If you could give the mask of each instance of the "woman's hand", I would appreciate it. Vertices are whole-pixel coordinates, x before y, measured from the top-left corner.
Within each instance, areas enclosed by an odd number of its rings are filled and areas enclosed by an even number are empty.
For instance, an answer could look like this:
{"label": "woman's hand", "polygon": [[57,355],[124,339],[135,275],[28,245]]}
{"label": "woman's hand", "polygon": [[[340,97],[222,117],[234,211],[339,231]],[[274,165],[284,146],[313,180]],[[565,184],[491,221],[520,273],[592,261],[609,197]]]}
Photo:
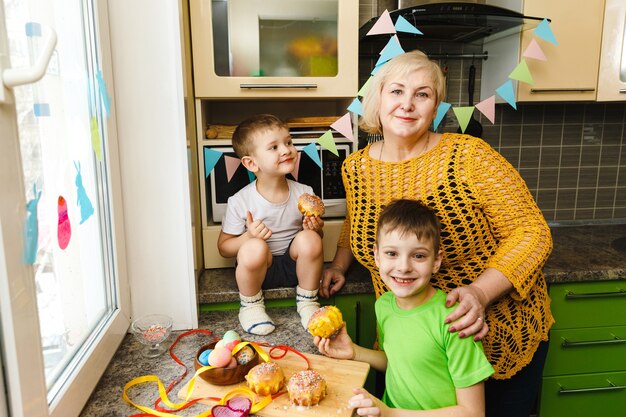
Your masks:
{"label": "woman's hand", "polygon": [[348,400],[348,407],[356,410],[356,414],[360,416],[375,417],[383,417],[389,414],[389,408],[377,398],[368,393],[365,389],[360,388],[356,388],[352,390],[355,395]]}
{"label": "woman's hand", "polygon": [[355,355],[355,348],[351,339],[347,332],[345,322],[337,334],[330,338],[322,338],[318,336],[314,337],[314,343],[317,347],[320,353],[331,358],[342,359],[354,359]]}
{"label": "woman's hand", "polygon": [[488,299],[481,289],[472,285],[454,288],[446,297],[446,306],[449,307],[458,302],[458,306],[446,317],[446,323],[452,323],[449,330],[452,332],[458,331],[461,339],[468,336],[474,335],[474,340],[479,340],[485,337],[488,332],[488,326],[485,321],[485,311],[488,304]]}
{"label": "woman's hand", "polygon": [[343,271],[339,268],[332,265],[323,271],[323,276],[319,290],[319,294],[324,298],[328,298],[336,293],[345,285],[346,279]]}

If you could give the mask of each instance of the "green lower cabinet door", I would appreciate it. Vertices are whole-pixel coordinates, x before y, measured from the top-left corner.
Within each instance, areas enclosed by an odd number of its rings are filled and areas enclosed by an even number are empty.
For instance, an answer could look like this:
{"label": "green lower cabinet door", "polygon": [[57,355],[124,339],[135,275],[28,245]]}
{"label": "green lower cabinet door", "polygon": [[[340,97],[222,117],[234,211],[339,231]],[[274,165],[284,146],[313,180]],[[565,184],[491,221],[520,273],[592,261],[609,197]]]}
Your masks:
{"label": "green lower cabinet door", "polygon": [[[617,326],[613,327],[602,327],[579,329],[551,330],[549,350],[543,374],[545,376],[607,372],[626,370],[626,326]],[[626,409],[624,415],[626,416]]]}
{"label": "green lower cabinet door", "polygon": [[596,416],[601,417],[626,416],[626,371],[620,372],[544,377],[542,383],[539,411],[539,417],[591,417]]}

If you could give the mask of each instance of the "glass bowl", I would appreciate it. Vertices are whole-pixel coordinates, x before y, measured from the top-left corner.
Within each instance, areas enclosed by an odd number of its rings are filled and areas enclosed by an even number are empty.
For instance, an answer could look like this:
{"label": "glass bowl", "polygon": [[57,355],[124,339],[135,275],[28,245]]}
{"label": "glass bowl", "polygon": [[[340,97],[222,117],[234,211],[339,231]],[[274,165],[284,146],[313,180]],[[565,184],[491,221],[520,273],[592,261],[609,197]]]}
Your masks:
{"label": "glass bowl", "polygon": [[173,323],[172,318],[166,315],[158,314],[151,314],[139,318],[134,321],[131,326],[131,330],[139,342],[146,345],[142,353],[146,357],[151,358],[158,357],[166,351],[167,347],[162,344],[169,336],[171,332]]}

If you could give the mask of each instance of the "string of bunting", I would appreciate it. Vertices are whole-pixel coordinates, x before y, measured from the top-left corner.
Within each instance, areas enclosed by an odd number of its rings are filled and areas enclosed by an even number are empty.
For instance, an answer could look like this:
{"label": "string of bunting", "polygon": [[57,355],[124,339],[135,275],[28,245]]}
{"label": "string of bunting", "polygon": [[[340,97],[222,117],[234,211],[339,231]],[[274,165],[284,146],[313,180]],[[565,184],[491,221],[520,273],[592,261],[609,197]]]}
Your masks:
{"label": "string of bunting", "polygon": [[[365,36],[391,34],[390,39],[380,52],[380,56],[370,75],[348,107],[348,112],[329,127],[330,129],[317,139],[315,143],[311,143],[301,150],[321,168],[321,162],[316,144],[338,155],[332,133],[333,129],[348,139],[353,140],[353,130],[350,113],[362,116],[362,104],[359,98],[364,96],[368,89],[372,77],[383,65],[396,56],[405,52],[396,33],[403,32],[419,36],[425,34],[400,15],[393,24],[389,11],[385,10]],[[534,81],[525,58],[548,61],[537,40],[533,39],[522,54],[523,58],[511,72],[505,82],[495,89],[495,94],[472,106],[454,106],[450,103],[442,101],[439,105],[436,116],[433,122],[433,130],[437,130],[442,120],[451,108],[463,133],[466,129],[475,109],[482,113],[491,123],[495,123],[495,108],[496,94],[506,101],[510,106],[517,110],[516,98],[513,80],[519,81],[532,85]],[[221,151],[204,147],[205,176],[210,175],[220,158],[224,155],[228,182],[240,165],[240,160],[224,154]],[[549,21],[544,18],[541,22],[532,32],[536,37],[556,45],[558,43],[550,27]],[[301,152],[298,152],[298,162],[292,174],[296,180],[299,167]],[[248,171],[250,181],[254,181],[254,175]]]}

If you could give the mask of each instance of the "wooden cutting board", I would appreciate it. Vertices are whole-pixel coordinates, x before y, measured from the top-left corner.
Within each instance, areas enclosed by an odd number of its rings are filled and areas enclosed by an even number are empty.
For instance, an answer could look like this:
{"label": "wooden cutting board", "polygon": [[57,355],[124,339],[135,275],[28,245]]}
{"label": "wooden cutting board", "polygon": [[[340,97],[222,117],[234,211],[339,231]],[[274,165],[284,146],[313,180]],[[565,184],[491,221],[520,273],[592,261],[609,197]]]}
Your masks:
{"label": "wooden cutting board", "polygon": [[[353,396],[352,389],[364,385],[370,367],[368,363],[346,360],[340,360],[328,358],[324,356],[304,353],[313,369],[318,372],[327,382],[327,396],[316,406],[308,408],[292,406],[286,393],[273,400],[269,405],[255,414],[264,417],[282,417],[286,416],[305,417],[351,417],[352,409],[347,408],[348,400]],[[233,388],[239,386],[245,386],[245,381],[237,385],[221,386],[213,385],[198,377],[196,380],[191,399],[209,397],[222,397]],[[285,357],[273,360],[282,368],[287,381],[291,375],[300,370],[306,369],[306,362],[296,354],[289,352]],[[178,392],[178,398],[185,399],[189,382]],[[206,404],[213,405],[216,403],[209,401],[199,401]],[[262,347],[268,352],[269,348]]]}

